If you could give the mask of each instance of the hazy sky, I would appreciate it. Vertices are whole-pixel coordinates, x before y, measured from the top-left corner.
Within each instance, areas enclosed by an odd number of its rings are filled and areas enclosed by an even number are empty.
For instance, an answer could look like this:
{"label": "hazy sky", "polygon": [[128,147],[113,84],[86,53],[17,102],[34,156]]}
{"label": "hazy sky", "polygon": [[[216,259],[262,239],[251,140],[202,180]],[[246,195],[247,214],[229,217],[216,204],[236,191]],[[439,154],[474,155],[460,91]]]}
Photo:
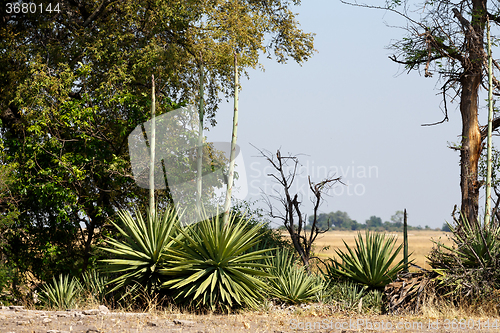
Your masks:
{"label": "hazy sky", "polygon": [[[312,213],[312,206],[308,203],[307,174],[311,174],[313,182],[325,178],[325,170],[336,172],[348,186],[339,185],[321,207],[321,212],[346,211],[352,219],[363,222],[374,214],[386,221],[398,210],[408,209],[409,225],[440,227],[448,220],[455,204],[460,204],[459,153],[448,148],[448,143],[459,142],[461,119],[457,103],[449,104],[449,123],[423,128],[422,124],[440,121],[443,117],[438,78],[425,78],[416,72],[408,74],[397,64],[387,58],[392,52],[385,47],[393,40],[401,38],[405,31],[385,25],[400,25],[405,22],[392,13],[348,6],[332,0],[309,0],[294,9],[303,30],[316,33],[314,46],[319,52],[301,67],[294,62],[284,65],[262,58],[265,71],[250,70],[250,80],[242,79],[239,104],[238,143],[241,147],[249,186],[247,199],[261,199],[260,188],[269,194],[272,179],[264,175],[264,169],[268,164],[251,145],[274,152],[280,147],[282,153],[307,154],[300,157],[303,168],[296,191],[302,194],[306,213]],[[229,141],[231,137],[232,117],[232,102],[222,105],[217,117],[218,125],[207,133],[209,140]],[[484,107],[481,111],[481,121],[484,125],[487,116]]]}

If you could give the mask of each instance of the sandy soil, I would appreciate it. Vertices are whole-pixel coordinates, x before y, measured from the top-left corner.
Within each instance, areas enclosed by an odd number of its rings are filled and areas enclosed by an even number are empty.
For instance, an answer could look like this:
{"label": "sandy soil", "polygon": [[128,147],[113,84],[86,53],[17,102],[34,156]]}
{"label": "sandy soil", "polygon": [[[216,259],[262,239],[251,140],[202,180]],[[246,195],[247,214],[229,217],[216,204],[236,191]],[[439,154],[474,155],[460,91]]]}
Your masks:
{"label": "sandy soil", "polygon": [[222,315],[206,315],[155,313],[143,313],[103,312],[98,310],[76,311],[45,311],[3,307],[0,311],[0,332],[31,333],[62,333],[71,332],[98,333],[159,332],[159,333],[176,332],[193,333],[224,332],[236,333],[243,332],[266,332],[277,333],[300,332],[343,332],[457,332],[498,332],[500,328],[500,320],[491,318],[449,319],[423,318],[407,316],[389,316],[383,315],[371,316],[340,313],[331,313],[327,315],[318,311],[313,307],[306,309],[294,308],[276,309],[265,312],[248,312],[240,314]]}

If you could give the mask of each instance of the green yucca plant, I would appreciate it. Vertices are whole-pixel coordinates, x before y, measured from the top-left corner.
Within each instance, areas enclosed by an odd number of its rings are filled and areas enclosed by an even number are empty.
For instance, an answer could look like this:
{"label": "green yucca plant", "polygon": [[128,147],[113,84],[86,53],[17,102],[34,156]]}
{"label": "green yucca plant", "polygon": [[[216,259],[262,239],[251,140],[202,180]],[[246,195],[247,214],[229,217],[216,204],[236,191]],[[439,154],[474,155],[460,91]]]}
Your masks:
{"label": "green yucca plant", "polygon": [[168,279],[162,286],[175,292],[175,299],[209,307],[213,310],[220,309],[230,309],[231,307],[244,305],[257,306],[258,300],[262,298],[261,290],[265,289],[266,285],[259,277],[266,277],[270,275],[263,270],[268,266],[257,261],[267,258],[264,254],[269,249],[264,249],[251,252],[246,252],[259,241],[257,232],[261,225],[255,225],[251,228],[246,227],[244,218],[236,220],[232,214],[225,225],[222,221],[222,217],[218,215],[213,218],[202,221],[180,230],[180,234],[174,239],[175,245],[169,248],[167,258],[169,267],[159,270]]}
{"label": "green yucca plant", "polygon": [[454,243],[452,247],[444,245],[438,241],[433,241],[436,245],[427,257],[428,261],[434,272],[438,274],[436,280],[439,291],[446,296],[473,298],[481,299],[492,294],[492,290],[497,290],[500,285],[500,276],[499,272],[500,262],[500,225],[496,219],[484,224],[479,220],[472,222],[462,215],[460,226],[448,225],[452,234],[451,238]]}
{"label": "green yucca plant", "polygon": [[117,258],[100,260],[104,263],[103,270],[108,272],[122,274],[108,283],[110,284],[116,284],[109,292],[130,286],[129,291],[132,292],[139,287],[145,288],[148,292],[160,290],[161,280],[161,276],[159,270],[163,264],[167,250],[173,243],[172,239],[178,227],[178,219],[174,208],[167,208],[162,215],[155,210],[153,216],[149,213],[145,221],[138,210],[135,210],[136,219],[133,218],[130,213],[126,211],[122,211],[118,213],[123,224],[123,228],[113,223],[123,237],[124,241],[118,241],[109,237],[105,242],[111,247],[101,247],[101,249],[114,255]]}
{"label": "green yucca plant", "polygon": [[107,279],[96,270],[86,271],[82,276],[82,282],[81,284],[82,288],[81,292],[83,297],[85,297],[87,301],[92,299],[96,302],[100,304],[104,304],[106,300],[107,288]]}
{"label": "green yucca plant", "polygon": [[402,244],[394,250],[396,240],[394,236],[386,237],[386,235],[378,233],[371,233],[367,230],[364,240],[360,232],[353,250],[344,241],[347,251],[346,253],[338,249],[335,251],[342,261],[333,260],[333,264],[327,268],[332,276],[345,278],[373,288],[382,288],[387,284],[394,280],[399,272],[404,268],[404,258],[391,267],[402,248]]}
{"label": "green yucca plant", "polygon": [[[449,251],[449,254],[454,254],[459,260],[462,265],[467,268],[475,268],[479,267],[484,268],[490,267],[496,264],[496,260],[500,257],[500,227],[497,222],[493,222],[486,224],[481,223],[479,220],[474,223],[470,222],[466,217],[462,215],[460,228],[447,223],[453,236],[452,239],[456,247],[449,247],[443,244],[438,245]],[[438,268],[443,265],[439,262],[433,262],[431,259],[431,267]],[[452,260],[452,256],[448,256],[447,262]],[[435,244],[439,243],[434,241]]]}
{"label": "green yucca plant", "polygon": [[275,277],[268,280],[270,295],[290,304],[297,304],[310,302],[317,300],[317,294],[321,293],[324,287],[323,280],[319,277],[315,275],[309,275],[305,269],[299,265],[293,256],[293,252],[284,249],[282,250],[277,250],[273,259],[267,259],[267,263],[270,267],[267,271]]}
{"label": "green yucca plant", "polygon": [[341,306],[343,308],[347,310],[352,310],[357,309],[359,305],[361,300],[366,294],[368,286],[363,286],[357,283],[353,283],[352,281],[343,281],[335,284],[332,288],[335,295],[335,299]]}
{"label": "green yucca plant", "polygon": [[61,274],[58,281],[54,276],[53,279],[53,285],[46,284],[42,287],[42,291],[40,295],[41,301],[46,305],[50,307],[59,309],[64,310],[74,308],[76,304],[76,300],[80,291],[81,287],[78,281],[74,278],[70,279],[69,275],[64,276]]}

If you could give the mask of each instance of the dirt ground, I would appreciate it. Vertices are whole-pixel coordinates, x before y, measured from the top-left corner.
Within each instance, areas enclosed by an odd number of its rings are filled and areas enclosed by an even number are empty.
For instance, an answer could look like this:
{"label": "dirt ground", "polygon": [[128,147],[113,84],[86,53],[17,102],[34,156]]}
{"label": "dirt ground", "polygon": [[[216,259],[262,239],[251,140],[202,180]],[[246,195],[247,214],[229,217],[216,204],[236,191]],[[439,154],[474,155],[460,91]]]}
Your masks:
{"label": "dirt ground", "polygon": [[228,332],[232,333],[247,332],[255,333],[262,332],[280,333],[297,332],[337,332],[341,333],[356,332],[499,332],[499,319],[487,318],[455,318],[445,319],[379,315],[371,316],[332,312],[328,315],[312,307],[306,308],[294,308],[274,309],[267,311],[225,315],[207,315],[177,314],[157,312],[153,313],[133,313],[93,310],[52,311],[26,310],[20,307],[3,307],[0,311],[0,333],[66,333],[70,332],[101,333],[157,332],[161,333],[180,332],[189,333]]}

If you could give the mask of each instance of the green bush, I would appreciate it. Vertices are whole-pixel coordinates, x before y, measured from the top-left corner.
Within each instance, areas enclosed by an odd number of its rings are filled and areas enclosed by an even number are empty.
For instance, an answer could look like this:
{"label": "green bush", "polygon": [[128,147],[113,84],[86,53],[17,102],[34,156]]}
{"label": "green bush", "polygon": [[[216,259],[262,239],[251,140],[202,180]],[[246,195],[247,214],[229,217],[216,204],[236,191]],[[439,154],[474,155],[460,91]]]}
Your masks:
{"label": "green bush", "polygon": [[335,282],[331,282],[328,291],[328,297],[324,297],[326,302],[335,304],[344,310],[366,313],[366,312],[378,314],[382,312],[383,304],[383,294],[380,290],[374,289],[369,289],[368,286],[359,284],[351,281],[339,281]]}
{"label": "green bush", "polygon": [[149,292],[156,292],[160,290],[162,275],[158,272],[164,263],[167,250],[173,243],[172,238],[179,228],[177,216],[174,208],[167,208],[161,215],[155,210],[154,218],[148,213],[145,221],[139,211],[135,210],[136,220],[126,210],[118,213],[123,224],[123,228],[113,223],[123,238],[120,242],[109,237],[105,242],[110,246],[99,248],[114,255],[116,258],[100,260],[103,265],[103,271],[119,275],[108,283],[114,285],[110,292],[120,289],[125,290],[127,286],[131,286],[126,294],[140,288],[144,289]]}
{"label": "green bush", "polygon": [[40,299],[44,305],[54,308],[62,310],[71,309],[75,307],[78,296],[81,289],[81,285],[79,284],[78,280],[73,277],[70,279],[69,275],[64,276],[61,274],[58,281],[54,276],[52,285],[48,284],[43,285],[41,294],[40,295]]}
{"label": "green bush", "polygon": [[6,263],[0,263],[0,302],[4,303],[10,303],[12,300],[13,295],[12,294],[11,287],[12,281],[14,274],[12,268],[8,267]]}
{"label": "green bush", "polygon": [[367,289],[367,286],[363,286],[357,283],[354,283],[350,281],[343,281],[338,283],[333,284],[332,289],[332,300],[336,301],[343,309],[348,310],[354,310],[358,308],[360,301],[363,297]]}
{"label": "green bush", "polygon": [[493,221],[487,225],[478,220],[472,223],[463,216],[459,227],[448,224],[451,232],[451,238],[454,243],[451,247],[435,241],[435,246],[428,257],[429,264],[437,275],[436,281],[439,291],[446,295],[473,300],[491,296],[494,291],[500,289],[500,227],[498,221]]}
{"label": "green bush", "polygon": [[81,293],[81,297],[87,302],[102,304],[107,303],[106,296],[108,290],[107,285],[108,281],[106,277],[102,275],[96,270],[86,271],[82,276],[82,280],[81,285],[82,286]]}
{"label": "green bush", "polygon": [[346,279],[374,288],[382,288],[396,278],[398,272],[404,268],[404,258],[391,267],[402,248],[402,244],[394,250],[396,239],[392,236],[386,238],[386,234],[374,233],[367,230],[364,239],[359,232],[354,249],[351,249],[344,241],[347,251],[346,253],[338,249],[335,251],[342,261],[341,263],[335,259],[326,265],[327,274],[334,279]]}
{"label": "green bush", "polygon": [[263,226],[257,224],[250,228],[247,227],[247,220],[237,218],[232,214],[225,225],[222,221],[222,217],[218,216],[197,223],[180,230],[180,234],[174,239],[174,245],[168,249],[167,261],[169,267],[159,270],[167,280],[162,286],[175,293],[175,299],[182,302],[193,302],[198,306],[202,305],[213,309],[229,309],[235,306],[247,305],[254,307],[263,297],[261,290],[265,289],[266,285],[259,277],[266,277],[270,275],[263,270],[268,266],[258,262],[266,258],[264,254],[270,250],[266,249],[251,252],[247,251],[259,242],[258,230]]}
{"label": "green bush", "polygon": [[365,312],[371,312],[377,314],[379,314],[383,312],[384,303],[383,298],[383,292],[379,290],[375,289],[373,290],[368,290],[364,297],[363,295],[362,307]]}
{"label": "green bush", "polygon": [[267,260],[268,272],[275,277],[268,279],[269,291],[269,296],[277,298],[284,302],[291,304],[296,304],[312,302],[318,300],[318,295],[322,293],[324,286],[322,278],[316,275],[309,275],[305,269],[294,258],[293,252],[284,249],[282,250],[277,250],[273,258]]}

